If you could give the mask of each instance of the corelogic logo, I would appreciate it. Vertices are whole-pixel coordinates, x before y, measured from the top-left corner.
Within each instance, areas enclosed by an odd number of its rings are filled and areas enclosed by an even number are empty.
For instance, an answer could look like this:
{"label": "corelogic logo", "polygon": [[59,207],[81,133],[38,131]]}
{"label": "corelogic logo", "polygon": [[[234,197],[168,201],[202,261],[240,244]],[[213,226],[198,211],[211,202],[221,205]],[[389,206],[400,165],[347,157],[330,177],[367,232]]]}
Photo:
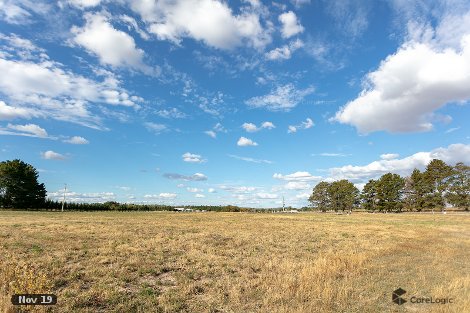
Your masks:
{"label": "corelogic logo", "polygon": [[[413,304],[450,304],[454,303],[454,298],[446,297],[425,297],[412,295],[409,299],[409,302]],[[401,305],[407,302],[408,302],[408,300],[404,299],[403,296],[406,292],[403,288],[398,288],[392,292],[392,301],[398,305]]]}
{"label": "corelogic logo", "polygon": [[402,296],[407,292],[403,289],[401,288],[399,288],[392,292],[392,301],[395,303],[399,305],[401,305],[407,302],[406,300],[401,297]]}

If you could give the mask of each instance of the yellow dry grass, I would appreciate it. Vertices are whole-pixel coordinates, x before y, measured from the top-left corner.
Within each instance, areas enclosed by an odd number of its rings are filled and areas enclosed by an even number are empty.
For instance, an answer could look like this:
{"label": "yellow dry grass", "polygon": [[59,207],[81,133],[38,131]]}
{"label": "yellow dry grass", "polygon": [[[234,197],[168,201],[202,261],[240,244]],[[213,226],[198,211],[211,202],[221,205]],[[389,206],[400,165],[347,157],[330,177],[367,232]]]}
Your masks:
{"label": "yellow dry grass", "polygon": [[[313,214],[187,213],[156,212],[78,213],[19,212],[0,211],[0,312],[14,312],[20,309],[9,304],[13,293],[55,293],[59,297],[57,306],[25,309],[40,312],[470,312],[470,215],[390,214],[355,214],[351,215]],[[404,298],[410,299],[411,295],[455,298],[452,304],[413,304],[409,302],[399,306],[391,302],[391,292],[399,287],[408,291]]]}

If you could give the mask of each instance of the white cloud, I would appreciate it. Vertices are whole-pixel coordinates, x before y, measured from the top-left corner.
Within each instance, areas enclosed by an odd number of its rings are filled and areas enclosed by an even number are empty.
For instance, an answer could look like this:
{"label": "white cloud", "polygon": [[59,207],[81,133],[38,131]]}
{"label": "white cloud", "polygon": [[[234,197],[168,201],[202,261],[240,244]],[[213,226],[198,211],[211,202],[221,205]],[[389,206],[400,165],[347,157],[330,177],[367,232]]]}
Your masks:
{"label": "white cloud", "polygon": [[262,129],[271,129],[275,128],[275,125],[271,122],[266,121],[268,122],[263,122],[261,126],[258,128],[255,124],[251,123],[244,123],[242,126],[243,129],[248,132],[256,132]]}
{"label": "white cloud", "polygon": [[282,14],[278,18],[282,25],[281,33],[283,38],[289,38],[295,35],[304,31],[304,28],[300,23],[297,18],[297,17],[294,12],[290,11]]}
{"label": "white cloud", "polygon": [[101,0],[68,0],[69,3],[77,7],[82,8],[87,8],[94,7],[100,4]]}
{"label": "white cloud", "polygon": [[257,187],[247,186],[232,186],[222,185],[221,184],[220,189],[237,194],[247,194],[252,192],[258,189]]}
{"label": "white cloud", "polygon": [[439,148],[432,150],[429,152],[419,152],[407,157],[400,159],[396,158],[392,159],[383,159],[375,161],[363,166],[358,166],[348,165],[330,169],[330,177],[333,179],[348,179],[355,183],[361,183],[366,182],[370,179],[374,179],[389,172],[395,173],[404,176],[408,175],[416,168],[423,170],[432,159],[440,159],[447,163],[452,165],[458,162],[470,163],[470,145],[460,144],[453,144],[445,148]]}
{"label": "white cloud", "polygon": [[47,150],[49,151],[43,152],[41,154],[42,158],[48,160],[65,160],[66,158],[67,157],[59,153],[55,152],[51,150]]}
{"label": "white cloud", "polygon": [[[84,193],[79,193],[71,191],[67,191],[65,194],[67,202],[77,202],[84,203],[82,202],[91,203],[100,203],[108,201],[112,201],[116,199],[116,195],[112,192],[106,192]],[[60,190],[56,192],[48,192],[47,196],[52,199],[59,201],[63,200],[64,190]]]}
{"label": "white cloud", "polygon": [[211,137],[215,139],[217,137],[217,133],[220,132],[226,133],[227,131],[223,126],[221,123],[217,123],[213,128],[212,130],[205,131],[204,133]]}
{"label": "white cloud", "polygon": [[397,159],[399,156],[399,154],[391,153],[387,153],[389,154],[382,154],[381,153],[380,158],[384,160],[388,160]]}
{"label": "white cloud", "polygon": [[248,132],[255,132],[259,130],[257,126],[255,124],[251,123],[244,123],[242,126],[243,129]]}
{"label": "white cloud", "polygon": [[292,83],[290,83],[282,86],[279,86],[269,94],[262,96],[254,97],[247,100],[246,103],[249,106],[256,108],[265,108],[271,111],[289,111],[293,108],[297,106],[305,97],[313,93],[315,89],[311,86],[305,89],[296,89]]}
{"label": "white cloud", "polygon": [[151,122],[148,122],[144,123],[144,125],[147,129],[148,130],[156,134],[159,134],[163,132],[168,130],[166,126],[165,125]]}
{"label": "white cloud", "polygon": [[230,49],[245,44],[257,48],[262,48],[271,41],[270,30],[262,27],[260,20],[259,9],[251,6],[242,7],[240,15],[234,15],[227,3],[216,0],[192,0],[158,1],[137,0],[131,2],[131,8],[142,16],[143,20],[147,22],[149,31],[154,34],[161,40],[169,40],[180,45],[183,38],[192,38],[201,41],[210,46],[222,49]]}
{"label": "white cloud", "polygon": [[64,140],[64,142],[72,144],[82,145],[84,144],[88,144],[89,142],[88,140],[80,136],[74,136],[68,139]]}
{"label": "white cloud", "polygon": [[434,112],[448,103],[469,101],[470,95],[470,33],[467,29],[467,34],[460,37],[461,41],[459,47],[441,47],[435,43],[441,38],[420,38],[424,42],[409,41],[402,45],[395,54],[390,55],[380,64],[379,68],[367,75],[364,89],[357,98],[349,102],[337,112],[333,120],[352,125],[356,127],[360,133],[368,133],[382,130],[394,133],[422,131],[430,131],[433,127],[433,123],[438,117]]}
{"label": "white cloud", "polygon": [[291,125],[288,126],[288,128],[287,132],[290,133],[295,133],[300,129],[308,129],[314,126],[314,123],[312,119],[311,118],[307,118],[306,121],[305,121],[300,124],[295,126]]}
{"label": "white cloud", "polygon": [[244,137],[240,137],[240,138],[237,143],[238,146],[257,146],[258,144],[250,139]]}
{"label": "white cloud", "polygon": [[146,41],[150,40],[150,37],[148,33],[140,28],[139,25],[135,19],[129,16],[124,14],[124,15],[119,16],[119,19],[125,23],[127,24],[129,30],[133,30],[132,29],[138,33],[142,39],[146,40]]}
{"label": "white cloud", "polygon": [[19,118],[20,119],[29,119],[33,117],[37,117],[41,115],[33,109],[29,108],[15,107],[7,105],[5,102],[0,100],[0,120],[10,120]]}
{"label": "white cloud", "polygon": [[200,156],[202,155],[193,154],[188,152],[182,155],[182,157],[184,162],[195,163],[202,163],[207,161]]}
{"label": "white cloud", "polygon": [[17,4],[20,4],[15,1],[3,0],[0,3],[0,18],[8,23],[13,24],[21,24],[26,23],[28,19],[32,15],[26,10]]}
{"label": "white cloud", "polygon": [[43,138],[47,138],[48,136],[47,131],[39,126],[35,124],[16,125],[12,124],[8,124],[6,129],[8,129],[19,132],[19,135],[23,134],[29,136]]}
{"label": "white cloud", "polygon": [[102,64],[110,65],[116,67],[127,67],[141,71],[147,74],[154,74],[152,69],[148,66],[144,64],[143,59],[145,54],[143,50],[137,48],[134,39],[128,34],[122,31],[115,29],[109,22],[106,16],[95,13],[96,14],[87,13],[85,16],[86,22],[85,26],[81,28],[75,26],[70,30],[75,36],[73,39],[75,43],[82,46],[93,54],[97,55]]}
{"label": "white cloud", "polygon": [[273,162],[268,160],[258,159],[256,159],[248,157],[243,157],[235,155],[228,154],[229,157],[248,162],[257,163],[261,163],[272,164]]}
{"label": "white cloud", "polygon": [[310,4],[311,0],[290,0],[291,3],[297,8],[299,8],[304,5],[309,4]]}
{"label": "white cloud", "polygon": [[455,128],[451,128],[445,131],[446,134],[451,133],[460,129],[460,127],[453,127]]}
{"label": "white cloud", "polygon": [[166,193],[161,193],[157,195],[155,194],[148,194],[144,195],[144,198],[149,199],[173,199],[177,198],[177,194],[173,193],[168,193],[164,192]]}
{"label": "white cloud", "polygon": [[210,193],[216,193],[217,191],[213,188],[209,188],[208,191]]}
{"label": "white cloud", "polygon": [[256,196],[257,198],[262,199],[277,199],[278,197],[278,195],[277,194],[265,193],[257,193]]}
{"label": "white cloud", "polygon": [[293,133],[297,132],[297,127],[290,125],[288,127],[288,133]]}
{"label": "white cloud", "polygon": [[205,131],[204,133],[213,138],[216,138],[216,133],[214,131],[210,130],[209,131]]}
{"label": "white cloud", "polygon": [[199,192],[203,192],[203,190],[198,188],[192,187],[188,187],[186,188],[188,192],[196,193]]}
{"label": "white cloud", "polygon": [[50,118],[58,120],[71,122],[94,128],[101,128],[101,118],[90,112],[89,107],[89,102],[96,103],[102,103],[139,108],[138,102],[144,101],[139,97],[130,95],[127,91],[119,87],[120,83],[111,73],[107,73],[103,81],[99,82],[83,76],[77,75],[64,69],[62,64],[51,61],[42,49],[36,47],[31,42],[15,36],[3,37],[0,40],[4,40],[6,48],[11,50],[11,54],[0,55],[0,92],[9,99],[7,104],[0,102],[0,118],[4,119],[19,118]]}
{"label": "white cloud", "polygon": [[303,181],[289,181],[288,183],[284,185],[284,188],[288,190],[306,190],[311,189],[311,185]]}
{"label": "white cloud", "polygon": [[[372,7],[367,2],[363,1],[347,0],[341,1],[328,1],[326,7],[326,12],[333,17],[336,23],[336,27],[342,31],[346,35],[350,38],[354,38],[358,37],[364,33],[368,26],[369,15],[369,7]],[[412,1],[404,1],[408,3]]]}
{"label": "white cloud", "polygon": [[261,128],[271,129],[275,128],[275,125],[271,122],[265,121],[267,122],[263,122],[261,126]]}
{"label": "white cloud", "polygon": [[169,109],[165,109],[157,111],[156,114],[160,116],[161,117],[170,119],[169,118],[181,119],[187,117],[187,115],[176,108],[173,108]]}
{"label": "white cloud", "polygon": [[183,175],[175,173],[165,173],[163,176],[169,179],[175,180],[192,181],[204,181],[208,179],[204,174],[200,173],[196,173],[190,176]]}
{"label": "white cloud", "polygon": [[198,198],[205,198],[205,195],[201,194],[196,194],[195,197]]}
{"label": "white cloud", "polygon": [[322,179],[322,177],[320,176],[314,176],[309,173],[310,172],[303,171],[299,171],[294,173],[286,175],[278,174],[280,173],[274,173],[273,178],[290,182],[303,182],[318,181]]}
{"label": "white cloud", "polygon": [[276,48],[266,53],[265,56],[268,60],[283,60],[290,59],[293,53],[300,48],[301,48],[305,45],[304,44],[300,39],[296,39],[298,40],[293,41],[288,45],[284,45],[281,47]]}
{"label": "white cloud", "polygon": [[309,193],[299,193],[301,194],[297,194],[296,197],[295,195],[296,199],[303,200],[308,200],[311,194]]}

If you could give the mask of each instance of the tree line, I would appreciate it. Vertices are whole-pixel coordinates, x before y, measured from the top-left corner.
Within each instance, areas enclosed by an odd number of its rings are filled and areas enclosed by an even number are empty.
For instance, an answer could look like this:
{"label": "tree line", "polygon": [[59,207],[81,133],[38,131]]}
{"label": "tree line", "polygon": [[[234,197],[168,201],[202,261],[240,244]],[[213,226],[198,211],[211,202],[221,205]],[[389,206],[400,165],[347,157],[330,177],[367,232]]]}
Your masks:
{"label": "tree line", "polygon": [[[353,183],[345,179],[331,182],[322,181],[315,186],[309,199],[311,209],[324,212],[329,211],[351,211],[355,209],[363,209],[369,211],[390,212],[444,210],[447,204],[468,211],[470,207],[470,167],[462,163],[451,166],[438,159],[433,159],[422,172],[416,168],[409,177],[402,177],[397,174],[388,173],[375,180],[369,180],[361,192],[355,187]],[[46,189],[44,184],[38,182],[38,171],[31,165],[19,160],[0,162],[0,208],[13,209],[25,209],[58,210],[62,208],[62,202],[46,199]],[[65,209],[69,211],[168,211],[175,210],[176,206],[149,204],[132,204],[109,201],[104,203],[65,203]],[[205,211],[230,212],[261,212],[265,210],[228,205],[223,206],[203,205],[196,206],[185,206],[186,209]]]}
{"label": "tree line", "polygon": [[[61,210],[64,205],[64,210],[71,211],[171,211],[176,210],[177,206],[154,204],[144,204],[122,203],[114,201],[109,201],[102,203],[85,203],[67,202],[63,205],[62,202],[46,198],[47,192],[44,184],[38,182],[39,173],[33,166],[18,159],[14,160],[0,162],[0,208],[9,209],[50,210],[54,211]],[[219,206],[211,205],[191,205],[183,207],[187,210],[200,211],[235,212],[247,212],[252,209],[230,205]]]}
{"label": "tree line", "polygon": [[455,166],[451,166],[438,159],[433,159],[423,172],[415,168],[409,177],[402,177],[397,174],[389,173],[382,175],[379,179],[367,181],[361,193],[350,181],[345,179],[331,182],[322,181],[315,186],[309,199],[311,208],[322,212],[331,211],[351,211],[355,209],[363,209],[368,211],[387,212],[444,210],[448,204],[454,207],[468,211],[470,207],[470,166],[458,162]]}

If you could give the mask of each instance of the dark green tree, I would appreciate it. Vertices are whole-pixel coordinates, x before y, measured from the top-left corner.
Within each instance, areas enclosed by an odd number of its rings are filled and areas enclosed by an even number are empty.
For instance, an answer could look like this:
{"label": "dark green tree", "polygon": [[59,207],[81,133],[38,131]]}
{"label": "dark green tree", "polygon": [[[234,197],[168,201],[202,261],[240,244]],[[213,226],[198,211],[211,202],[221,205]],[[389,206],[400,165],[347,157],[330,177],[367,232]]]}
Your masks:
{"label": "dark green tree", "polygon": [[433,189],[431,184],[429,184],[429,180],[426,178],[426,174],[422,172],[417,169],[414,169],[410,177],[410,186],[411,190],[408,192],[408,196],[411,197],[409,200],[415,210],[420,211],[432,208],[433,204],[432,203],[431,195]]}
{"label": "dark green tree", "polygon": [[33,166],[17,159],[10,161],[6,161],[0,162],[0,206],[4,208],[39,208],[45,204],[46,190],[44,184],[38,182],[38,172]]}
{"label": "dark green tree", "polygon": [[437,208],[444,209],[445,205],[444,194],[449,186],[449,180],[453,173],[451,166],[447,165],[444,161],[437,159],[433,159],[427,166],[424,175],[424,179],[428,189],[431,191],[428,197],[428,202],[432,209]]}
{"label": "dark green tree", "polygon": [[323,182],[318,183],[313,189],[312,194],[309,198],[309,201],[314,209],[324,212],[325,212],[331,208],[331,200],[329,192],[329,189],[330,183],[321,181]]}
{"label": "dark green tree", "polygon": [[377,208],[377,181],[372,179],[367,182],[363,189],[361,195],[362,204],[364,209],[370,211],[375,211]]}
{"label": "dark green tree", "polygon": [[445,197],[454,207],[462,208],[468,211],[470,208],[470,166],[465,165],[464,163],[459,162],[453,167],[453,171],[448,181],[449,183],[449,187]]}
{"label": "dark green tree", "polygon": [[402,208],[402,194],[405,183],[404,179],[398,174],[387,173],[380,178],[377,182],[377,192],[378,206],[379,210],[387,212],[396,211],[400,212]]}
{"label": "dark green tree", "polygon": [[336,211],[343,211],[347,210],[351,211],[355,206],[358,203],[359,191],[350,181],[344,179],[337,181],[333,182],[329,185],[328,192],[330,196],[331,202],[331,208]]}

